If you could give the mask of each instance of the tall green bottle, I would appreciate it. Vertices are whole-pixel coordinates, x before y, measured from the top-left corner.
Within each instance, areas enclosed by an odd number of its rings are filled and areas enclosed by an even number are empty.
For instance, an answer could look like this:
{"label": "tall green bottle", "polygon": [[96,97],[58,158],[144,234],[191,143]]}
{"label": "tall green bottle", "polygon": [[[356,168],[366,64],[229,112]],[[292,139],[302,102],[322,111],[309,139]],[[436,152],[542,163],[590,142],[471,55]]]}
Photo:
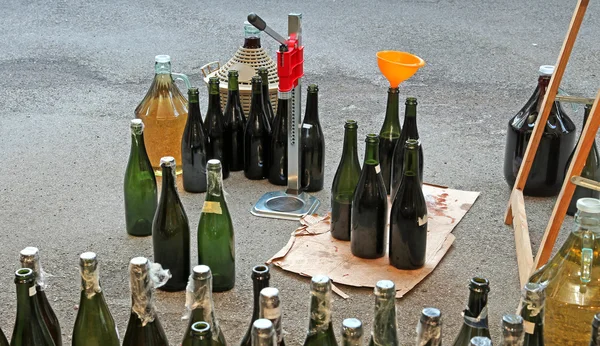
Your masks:
{"label": "tall green bottle", "polygon": [[351,250],[353,255],[362,258],[372,259],[383,257],[385,253],[387,206],[387,197],[379,163],[378,154],[378,148],[379,140],[377,135],[373,134],[369,134],[366,138],[366,152],[360,177],[353,198],[351,213]]}
{"label": "tall green bottle", "polygon": [[266,178],[269,172],[269,163],[271,139],[271,129],[269,120],[263,108],[262,89],[262,79],[258,76],[252,76],[252,94],[250,111],[245,129],[244,140],[244,173],[246,178],[253,180],[260,180]]}
{"label": "tall green bottle", "polygon": [[165,291],[180,291],[185,289],[190,272],[190,232],[188,219],[177,191],[175,171],[176,164],[174,157],[161,157],[162,177],[162,186],[160,199],[154,219],[152,232],[153,238],[154,261],[160,263],[166,269],[170,270],[172,277],[165,285],[159,288]]}
{"label": "tall green bottle", "polygon": [[209,323],[211,327],[211,334],[214,338],[212,342],[213,346],[225,346],[226,342],[223,334],[221,330],[215,313],[212,295],[212,276],[211,269],[205,265],[198,265],[193,268],[193,272],[190,277],[186,291],[186,309],[189,313],[189,323],[182,342],[182,346],[192,346],[193,336],[193,325],[200,321],[204,321]]}
{"label": "tall green bottle", "polygon": [[208,138],[203,123],[199,103],[199,93],[198,88],[188,88],[188,108],[189,110],[188,117],[181,142],[183,183],[184,190],[189,192],[196,193],[205,192],[207,187],[206,169],[206,165],[208,158]]}
{"label": "tall green bottle", "polygon": [[[394,150],[392,171],[391,174],[391,192],[390,194],[393,198],[397,191],[403,178],[404,156],[404,145],[408,139],[412,139],[419,140],[419,136],[417,126],[417,99],[413,97],[408,97],[405,102],[405,116],[401,135]],[[419,160],[418,171],[419,179],[423,183],[423,151],[420,141],[418,148]]]}
{"label": "tall green bottle", "polygon": [[25,247],[20,253],[20,263],[22,268],[28,268],[33,270],[35,277],[35,283],[36,293],[35,298],[38,302],[41,314],[56,346],[62,346],[62,335],[59,321],[48,300],[45,290],[47,283],[47,276],[42,268],[39,255],[39,249],[35,247]]}
{"label": "tall green bottle", "polygon": [[11,339],[10,346],[56,346],[42,316],[38,300],[36,299],[37,291],[35,287],[35,273],[29,268],[22,268],[16,271],[15,278],[17,297],[17,310],[16,319]]}
{"label": "tall green bottle", "polygon": [[281,303],[278,289],[273,287],[266,287],[260,291],[260,305],[259,318],[264,318],[270,320],[273,324],[274,329],[276,334],[277,346],[286,346],[283,338],[282,319],[282,314]]}
{"label": "tall green bottle", "polygon": [[224,112],[225,138],[225,155],[228,159],[229,171],[240,171],[244,169],[244,132],[247,119],[246,118],[240,100],[238,76],[238,71],[234,70],[228,70],[228,96]]}
{"label": "tall green bottle", "polygon": [[490,338],[490,335],[488,327],[487,306],[487,301],[489,289],[489,283],[487,279],[476,277],[471,279],[469,286],[470,293],[467,307],[464,311],[464,322],[453,344],[455,346],[469,346],[471,338],[478,336]]}
{"label": "tall green bottle", "polygon": [[401,134],[401,128],[399,118],[399,88],[388,88],[388,94],[386,112],[385,118],[379,134],[380,139],[379,146],[379,155],[382,174],[387,193],[389,195],[391,191],[391,176],[393,161],[393,153]]}
{"label": "tall green bottle", "polygon": [[264,265],[257,265],[252,268],[251,278],[253,282],[253,311],[250,323],[246,333],[241,342],[241,346],[250,346],[252,341],[252,332],[253,324],[260,316],[260,293],[264,288],[269,287],[270,277],[270,271],[268,266]]}
{"label": "tall green bottle", "polygon": [[600,346],[600,313],[599,313],[594,316],[594,318],[592,322],[592,331],[589,346]]}
{"label": "tall green bottle", "polygon": [[141,119],[133,119],[130,124],[131,136],[131,147],[129,159],[124,179],[124,196],[126,223],[126,229],[128,234],[134,236],[148,236],[152,234],[152,223],[157,205],[157,186],[154,172],[146,151],[144,139],[144,125]]}
{"label": "tall green bottle", "polygon": [[524,321],[523,322],[525,332],[524,341],[524,346],[544,346],[544,334],[543,330],[544,324],[545,288],[545,286],[538,283],[527,283],[524,287],[522,292],[521,309],[520,314]]}
{"label": "tall green bottle", "polygon": [[122,346],[169,346],[168,341],[163,328],[158,318],[155,307],[153,294],[155,287],[160,287],[169,279],[170,275],[168,270],[163,270],[159,263],[155,263],[151,264],[145,257],[136,257],[131,260],[129,266],[129,272],[130,286],[132,297],[132,304],[130,316]]}
{"label": "tall green bottle", "polygon": [[229,167],[228,162],[229,158],[225,156],[226,152],[224,116],[221,107],[219,85],[220,82],[218,77],[210,77],[208,88],[209,88],[208,107],[204,123],[206,130],[209,142],[208,159],[215,159],[221,161],[223,165],[222,169],[223,179],[229,178]]}
{"label": "tall green bottle", "polygon": [[257,69],[257,74],[261,77],[262,83],[262,88],[263,108],[271,125],[273,123],[275,116],[270,98],[269,90],[269,86],[268,69],[265,67],[261,67]]}
{"label": "tall green bottle", "polygon": [[119,346],[120,344],[118,333],[115,323],[106,303],[99,281],[99,274],[97,256],[94,252],[84,252],[80,257],[81,292],[79,308],[73,331],[72,346]]}
{"label": "tall green bottle", "polygon": [[395,300],[396,291],[394,282],[387,280],[381,280],[376,283],[374,291],[375,297],[375,310],[374,315],[373,328],[369,344],[371,346],[397,346],[398,344],[396,311]]}
{"label": "tall green bottle", "polygon": [[190,335],[192,340],[191,342],[191,346],[210,346],[214,345],[212,338],[211,327],[209,323],[201,321],[202,322],[197,322],[192,325]]}
{"label": "tall green bottle", "polygon": [[355,318],[348,318],[343,320],[342,325],[342,332],[341,330],[342,338],[342,346],[363,346],[363,329],[361,321]]}
{"label": "tall green bottle", "polygon": [[524,346],[524,336],[523,319],[521,316],[513,314],[505,314],[502,319],[502,346]]}
{"label": "tall green bottle", "polygon": [[221,162],[213,159],[208,161],[207,169],[208,181],[208,189],[199,222],[197,235],[198,247],[198,263],[206,265],[211,268],[213,279],[213,291],[218,292],[230,290],[234,287],[235,281],[235,248],[234,229],[223,191],[222,170]]}
{"label": "tall green bottle", "polygon": [[417,339],[416,346],[441,346],[442,342],[442,322],[440,309],[429,307],[422,310],[421,316],[417,326]]}
{"label": "tall green bottle", "polygon": [[332,236],[339,240],[349,241],[351,238],[351,217],[352,203],[356,187],[358,183],[361,171],[357,150],[357,132],[358,126],[356,121],[352,120],[347,120],[344,126],[345,130],[342,156],[335,174],[331,190],[331,218],[330,231]]}
{"label": "tall green bottle", "polygon": [[308,91],[305,115],[301,126],[300,137],[301,150],[300,151],[300,165],[301,185],[304,190],[308,192],[315,192],[323,189],[324,181],[325,151],[325,142],[323,132],[319,121],[318,102],[318,87],[315,83],[308,86]]}
{"label": "tall green bottle", "polygon": [[252,336],[252,346],[276,346],[276,334],[273,325],[271,321],[267,319],[258,319],[253,323]]}
{"label": "tall green bottle", "polygon": [[311,292],[310,319],[308,332],[303,346],[337,346],[337,342],[333,331],[331,315],[331,296],[332,288],[330,279],[324,275],[318,275],[311,278]]}
{"label": "tall green bottle", "polygon": [[420,268],[425,264],[426,252],[428,218],[426,201],[423,194],[421,182],[418,173],[419,157],[418,153],[419,143],[413,139],[408,139],[404,145],[404,168],[402,181],[394,196],[390,215],[389,238],[389,254],[390,264],[399,269],[411,270]]}

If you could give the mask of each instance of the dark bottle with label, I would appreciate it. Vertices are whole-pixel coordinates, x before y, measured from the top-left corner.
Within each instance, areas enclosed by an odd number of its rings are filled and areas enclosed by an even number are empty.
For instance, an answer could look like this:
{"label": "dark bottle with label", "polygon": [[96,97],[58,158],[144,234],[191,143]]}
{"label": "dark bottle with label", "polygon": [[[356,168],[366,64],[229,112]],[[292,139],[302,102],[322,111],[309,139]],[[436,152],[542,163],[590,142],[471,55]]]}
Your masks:
{"label": "dark bottle with label", "polygon": [[262,83],[262,88],[263,108],[272,127],[275,116],[270,98],[269,89],[269,82],[268,69],[265,67],[260,67],[257,71],[259,76],[261,77]]}
{"label": "dark bottle with label", "polygon": [[600,313],[599,313],[594,316],[594,318],[592,322],[592,330],[590,342],[589,346],[600,346]]}
{"label": "dark bottle with label", "polygon": [[404,144],[404,165],[403,178],[393,199],[390,215],[389,238],[389,252],[390,264],[399,269],[411,270],[420,268],[425,264],[426,252],[428,218],[427,207],[423,193],[422,186],[418,172],[419,168],[419,146],[418,141],[410,138]]}
{"label": "dark bottle with label", "polygon": [[266,287],[260,291],[260,305],[259,318],[264,318],[269,320],[272,322],[276,337],[277,346],[286,346],[283,338],[282,317],[282,311],[280,298],[278,289],[273,287]]}
{"label": "dark bottle with label", "polygon": [[375,297],[375,308],[372,333],[369,343],[370,346],[380,345],[393,346],[398,346],[397,328],[398,330],[396,315],[395,297],[396,293],[395,284],[389,280],[381,280],[376,283],[374,291]]}
{"label": "dark bottle with label", "polygon": [[421,346],[442,346],[442,317],[439,309],[430,307],[428,308],[424,308],[417,326],[417,341],[416,345]]}
{"label": "dark bottle with label", "polygon": [[180,291],[185,289],[190,272],[190,232],[188,219],[177,191],[175,171],[175,159],[172,157],[161,157],[162,177],[162,185],[161,194],[153,224],[153,239],[154,261],[162,264],[164,268],[170,270],[172,278],[163,286],[159,289],[166,291]]}
{"label": "dark bottle with label", "polygon": [[388,95],[385,119],[379,134],[380,139],[379,148],[379,156],[382,175],[388,196],[391,192],[391,178],[393,162],[393,154],[397,143],[401,134],[401,128],[399,118],[399,88],[388,88]]}
{"label": "dark bottle with label", "polygon": [[377,135],[373,134],[368,134],[366,138],[366,152],[360,177],[353,198],[351,213],[351,251],[354,256],[370,259],[379,258],[385,255],[386,222],[387,208],[387,197],[379,163],[378,154],[378,148],[379,140]]}
{"label": "dark bottle with label", "polygon": [[337,342],[335,336],[332,325],[331,306],[331,302],[332,286],[331,281],[327,276],[321,275],[317,275],[311,278],[311,292],[310,319],[308,332],[303,346],[337,346]]}
{"label": "dark bottle with label", "polygon": [[348,241],[351,237],[351,216],[352,204],[354,193],[360,177],[361,169],[357,152],[357,132],[358,126],[355,120],[347,120],[345,124],[345,130],[342,156],[335,174],[331,190],[331,217],[330,232],[335,239]]}
{"label": "dark bottle with label", "polygon": [[253,180],[259,180],[267,177],[269,172],[269,164],[268,159],[270,155],[271,134],[271,130],[269,122],[263,108],[262,91],[262,79],[258,76],[252,76],[252,95],[250,112],[245,130],[244,143],[244,171],[246,178]]}
{"label": "dark bottle with label", "polygon": [[225,155],[225,141],[224,132],[225,134],[224,118],[221,107],[219,88],[219,81],[218,77],[211,77],[209,80],[209,99],[206,117],[204,123],[208,139],[208,159],[215,159],[222,162],[222,170],[223,180],[229,177],[228,159]]}
{"label": "dark bottle with label", "polygon": [[[391,184],[391,192],[390,194],[393,200],[403,178],[403,169],[404,165],[403,161],[405,156],[404,154],[405,144],[408,139],[420,140],[417,127],[417,99],[414,97],[407,97],[405,103],[405,116],[401,135],[394,150]],[[423,149],[419,140],[418,147],[418,171],[419,181],[423,183],[423,167],[424,163],[423,158]]]}
{"label": "dark bottle with label", "polygon": [[245,21],[244,28],[245,38],[243,48],[250,49],[257,49],[261,48],[260,30],[259,30],[251,24]]}
{"label": "dark bottle with label", "polygon": [[342,332],[341,330],[342,338],[342,346],[363,346],[363,329],[362,322],[355,318],[348,318],[343,320],[342,325]]}
{"label": "dark bottle with label", "polygon": [[304,191],[311,192],[323,190],[324,178],[325,144],[323,132],[319,121],[318,104],[318,87],[315,83],[308,86],[308,91],[305,116],[301,128],[300,135],[301,153],[300,171],[301,177],[301,185]]}
{"label": "dark bottle with label", "polygon": [[[542,135],[523,193],[528,196],[552,196],[557,195],[562,187],[567,160],[573,149],[576,139],[575,126],[559,102],[555,101],[553,105]],[[554,66],[544,65],[539,70],[540,74],[537,86],[533,94],[522,109],[508,122],[508,127],[505,151],[504,168],[504,176],[510,188],[514,185],[537,118],[552,75],[554,71]]]}
{"label": "dark bottle with label", "polygon": [[287,112],[290,105],[289,99],[292,94],[289,92],[278,92],[278,104],[277,113],[272,123],[272,134],[269,164],[270,162],[269,175],[268,179],[270,183],[283,186],[287,185],[288,153],[288,143],[287,130],[288,116]]}
{"label": "dark bottle with label", "polygon": [[269,268],[264,265],[258,265],[253,267],[251,276],[253,283],[253,302],[254,302],[252,315],[249,327],[246,333],[241,342],[241,346],[250,346],[252,341],[252,327],[254,322],[259,318],[260,312],[260,293],[263,288],[269,287],[270,273]]}
{"label": "dark bottle with label", "polygon": [[453,344],[455,346],[470,346],[471,339],[478,336],[490,338],[490,335],[488,327],[488,320],[487,301],[489,289],[489,283],[487,279],[476,277],[471,279],[469,287],[470,293],[467,308],[463,311],[464,321],[458,335]]}
{"label": "dark bottle with label", "polygon": [[206,174],[206,163],[208,160],[208,141],[206,132],[203,123],[199,105],[199,93],[198,88],[189,88],[188,93],[189,108],[188,119],[183,133],[182,142],[182,153],[183,187],[185,191],[196,193],[205,192],[207,183]]}
{"label": "dark bottle with label", "polygon": [[240,100],[238,77],[238,71],[234,70],[228,70],[228,96],[225,108],[224,115],[225,135],[224,133],[225,157],[229,158],[227,163],[230,171],[240,171],[244,169],[244,130],[247,119],[246,118]]}
{"label": "dark bottle with label", "polygon": [[544,346],[544,331],[543,333],[544,321],[545,293],[545,286],[538,283],[529,282],[525,285],[522,292],[522,301],[520,314],[523,319],[523,324],[525,332],[524,341],[524,346]]}
{"label": "dark bottle with label", "polygon": [[213,346],[214,344],[212,340],[211,326],[206,322],[197,322],[192,325],[190,334],[191,338],[191,346]]}

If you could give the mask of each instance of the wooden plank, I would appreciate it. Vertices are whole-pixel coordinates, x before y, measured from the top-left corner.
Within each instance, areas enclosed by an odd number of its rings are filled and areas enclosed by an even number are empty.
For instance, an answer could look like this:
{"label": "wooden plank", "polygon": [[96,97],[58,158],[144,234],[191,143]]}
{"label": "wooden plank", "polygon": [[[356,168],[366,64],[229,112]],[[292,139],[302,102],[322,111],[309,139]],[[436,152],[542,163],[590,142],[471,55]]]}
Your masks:
{"label": "wooden plank", "polygon": [[522,287],[527,283],[533,267],[533,255],[529,233],[523,194],[521,190],[514,190],[513,195],[511,199],[512,203],[513,223],[515,241],[517,258],[519,275],[521,287]]}

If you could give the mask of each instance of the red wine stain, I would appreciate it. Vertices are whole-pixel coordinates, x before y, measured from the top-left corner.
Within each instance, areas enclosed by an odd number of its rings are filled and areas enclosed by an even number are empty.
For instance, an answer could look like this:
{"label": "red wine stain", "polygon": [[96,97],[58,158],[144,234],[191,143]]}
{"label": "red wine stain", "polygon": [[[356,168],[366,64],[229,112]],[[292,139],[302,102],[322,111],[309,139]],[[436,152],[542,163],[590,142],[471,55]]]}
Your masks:
{"label": "red wine stain", "polygon": [[455,218],[450,216],[445,213],[448,209],[447,202],[446,204],[446,199],[449,195],[447,193],[443,193],[438,196],[431,196],[432,198],[426,201],[428,212],[436,216],[445,217],[449,218],[451,224],[455,222]]}

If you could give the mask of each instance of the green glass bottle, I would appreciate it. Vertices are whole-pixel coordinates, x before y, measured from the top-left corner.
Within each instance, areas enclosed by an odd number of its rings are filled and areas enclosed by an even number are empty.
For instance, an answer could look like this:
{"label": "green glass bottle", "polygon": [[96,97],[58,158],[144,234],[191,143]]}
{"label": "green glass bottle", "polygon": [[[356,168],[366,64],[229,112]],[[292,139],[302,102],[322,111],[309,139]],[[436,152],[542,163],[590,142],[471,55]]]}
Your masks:
{"label": "green glass bottle", "polygon": [[375,297],[375,310],[374,315],[373,328],[369,344],[371,346],[397,346],[398,344],[396,311],[395,300],[396,291],[394,282],[387,280],[381,280],[376,283],[374,291]]}
{"label": "green glass bottle", "polygon": [[152,234],[152,223],[157,205],[157,186],[154,171],[146,152],[144,138],[144,125],[141,119],[133,119],[130,124],[131,136],[131,149],[124,179],[124,198],[126,222],[126,229],[128,234],[134,236],[148,236]]}
{"label": "green glass bottle", "polygon": [[203,123],[199,103],[199,93],[198,88],[188,88],[188,108],[189,110],[188,117],[181,142],[182,161],[183,185],[184,190],[188,192],[197,193],[205,192],[207,187],[206,169],[206,165],[208,158],[208,138]]}
{"label": "green glass bottle", "polygon": [[523,322],[525,332],[524,341],[524,346],[544,346],[544,334],[543,330],[544,324],[545,288],[546,287],[537,283],[527,283],[524,287],[522,293],[522,301],[520,314],[524,321]]}
{"label": "green glass bottle", "polygon": [[387,105],[385,119],[379,134],[380,139],[379,146],[379,152],[380,164],[383,178],[387,193],[389,195],[391,191],[391,176],[393,161],[393,153],[401,134],[401,128],[399,118],[399,88],[388,88]]}
{"label": "green glass bottle", "polygon": [[253,76],[252,81],[252,94],[250,111],[245,129],[244,140],[244,173],[246,178],[253,180],[260,180],[266,178],[269,172],[269,163],[271,139],[271,130],[270,123],[263,108],[262,89],[262,79],[258,76]]}
{"label": "green glass bottle", "polygon": [[273,287],[266,287],[260,291],[260,305],[259,318],[264,318],[270,320],[272,323],[276,334],[277,346],[286,346],[283,338],[282,319],[282,314],[281,303],[278,289]]}
{"label": "green glass bottle", "polygon": [[192,342],[191,341],[191,346],[210,346],[214,345],[212,338],[211,327],[209,323],[201,321],[202,322],[197,322],[192,325],[190,334]]}
{"label": "green glass bottle", "polygon": [[342,341],[342,346],[363,346],[363,329],[361,321],[355,318],[348,318],[343,320],[342,325],[342,329],[341,333],[343,342]]}
{"label": "green glass bottle", "polygon": [[234,70],[228,70],[228,97],[224,112],[225,138],[225,157],[228,157],[229,171],[240,171],[244,169],[244,135],[245,125],[247,120],[241,105],[239,90],[238,71]]}
{"label": "green glass bottle", "polygon": [[502,319],[502,333],[503,331],[502,344],[504,346],[523,346],[524,338],[524,334],[523,319],[521,316],[513,314],[505,314]]}
{"label": "green glass bottle", "polygon": [[419,157],[418,153],[419,143],[413,139],[408,139],[404,145],[404,177],[393,199],[390,216],[389,237],[389,254],[390,264],[399,269],[410,270],[421,268],[425,263],[426,255],[427,233],[428,220],[427,207],[418,173]]}
{"label": "green glass bottle", "polygon": [[599,313],[594,316],[594,318],[592,324],[592,331],[589,346],[600,346],[600,331],[599,333],[600,327],[600,313]]}
{"label": "green glass bottle", "polygon": [[325,155],[325,142],[322,128],[319,121],[318,104],[318,87],[315,83],[308,86],[308,91],[305,115],[301,126],[300,137],[301,150],[300,151],[300,165],[301,185],[304,191],[311,192],[319,191],[323,189],[324,181]]}
{"label": "green glass bottle", "polygon": [[344,126],[345,130],[342,156],[335,174],[331,190],[331,218],[330,231],[332,236],[339,240],[349,241],[351,238],[351,217],[352,203],[356,187],[358,183],[361,171],[357,150],[357,132],[358,126],[356,121],[352,120],[347,120]]}
{"label": "green glass bottle", "polygon": [[442,342],[442,322],[440,309],[429,307],[423,309],[417,328],[417,339],[416,346],[441,346]]}
{"label": "green glass bottle", "polygon": [[272,133],[269,164],[270,163],[268,180],[271,184],[283,186],[287,185],[288,147],[287,127],[288,119],[287,108],[292,104],[289,100],[291,96],[291,92],[278,92],[278,104],[277,113],[271,125]]}
{"label": "green glass bottle", "polygon": [[0,346],[9,346],[8,340],[7,339],[2,330],[0,328]]}
{"label": "green glass bottle", "polygon": [[17,314],[10,345],[13,346],[56,346],[42,316],[38,300],[36,299],[37,291],[35,287],[35,274],[31,268],[22,268],[16,271],[15,278],[17,297]]}
{"label": "green glass bottle", "polygon": [[154,261],[160,263],[166,269],[170,270],[172,277],[167,284],[159,289],[166,291],[180,291],[185,289],[190,272],[190,232],[188,219],[177,191],[175,171],[176,164],[174,157],[161,157],[162,177],[162,185],[161,194],[155,217],[154,217],[152,234],[153,240]]}
{"label": "green glass bottle", "polygon": [[165,283],[168,279],[170,275],[168,270],[163,270],[161,266],[157,263],[151,264],[145,257],[136,257],[131,260],[129,266],[129,272],[130,286],[132,297],[132,306],[129,320],[123,342],[122,346],[169,346],[168,341],[163,328],[158,318],[154,303],[154,289]]}
{"label": "green glass bottle", "polygon": [[268,266],[264,265],[257,265],[252,268],[251,278],[253,282],[253,311],[250,323],[246,333],[241,342],[241,346],[250,346],[252,341],[252,331],[253,323],[259,318],[260,312],[260,293],[264,288],[269,287],[270,277],[270,271]]}
{"label": "green glass bottle", "polygon": [[221,330],[215,313],[212,295],[212,276],[211,269],[205,265],[198,265],[193,268],[193,272],[190,277],[186,292],[186,309],[189,314],[189,323],[182,342],[182,346],[192,346],[193,336],[193,325],[198,322],[203,321],[208,322],[211,327],[211,334],[214,339],[211,343],[215,346],[225,346],[226,342],[223,334]]}
{"label": "green glass bottle", "polygon": [[332,288],[330,279],[324,275],[318,275],[311,278],[311,292],[310,319],[308,332],[303,346],[337,346],[337,342],[333,331],[331,313],[331,298]]}
{"label": "green glass bottle", "polygon": [[94,252],[87,252],[80,255],[81,292],[79,308],[73,331],[72,346],[120,346],[118,332],[113,318],[106,303],[99,281],[99,276],[97,256]]}
{"label": "green glass bottle", "polygon": [[473,346],[492,346],[492,344],[491,339],[487,337],[477,336],[478,337],[473,337],[470,341],[468,345]]}
{"label": "green glass bottle", "polygon": [[208,185],[208,189],[199,222],[197,235],[198,247],[198,263],[206,265],[210,267],[212,271],[213,281],[213,291],[218,292],[226,291],[232,289],[235,283],[235,250],[234,229],[223,191],[222,170],[221,162],[213,159],[208,161],[207,169]]}
{"label": "green glass bottle", "polygon": [[218,77],[211,77],[209,80],[208,90],[209,88],[208,107],[204,123],[206,130],[209,144],[208,159],[215,159],[223,162],[222,173],[223,179],[227,179],[229,176],[229,170],[228,159],[225,155],[226,151],[224,116],[221,107],[219,86],[220,82]]}
{"label": "green glass bottle", "polygon": [[56,346],[62,346],[62,336],[60,324],[57,317],[50,304],[45,291],[47,283],[47,276],[41,265],[39,253],[39,249],[35,247],[25,247],[20,253],[20,264],[22,268],[28,268],[33,270],[35,277],[35,287],[37,292],[35,298],[38,302],[41,314]]}
{"label": "green glass bottle", "polygon": [[469,346],[471,339],[477,336],[490,337],[488,326],[487,307],[487,301],[489,289],[489,283],[487,279],[475,277],[471,279],[469,286],[470,293],[467,307],[464,311],[464,321],[458,335],[453,344],[455,346]]}
{"label": "green glass bottle", "polygon": [[276,334],[271,321],[267,319],[258,319],[253,323],[252,336],[252,346],[276,346]]}
{"label": "green glass bottle", "polygon": [[353,198],[351,213],[351,250],[353,255],[362,258],[372,259],[383,257],[385,253],[386,223],[387,213],[387,197],[379,163],[378,154],[378,148],[379,140],[377,135],[373,134],[369,134],[366,138],[366,152],[360,177]]}
{"label": "green glass bottle", "polygon": [[265,67],[258,67],[257,74],[261,77],[262,83],[262,88],[263,108],[265,112],[271,125],[273,123],[275,116],[270,98],[269,87],[269,82],[268,69]]}

